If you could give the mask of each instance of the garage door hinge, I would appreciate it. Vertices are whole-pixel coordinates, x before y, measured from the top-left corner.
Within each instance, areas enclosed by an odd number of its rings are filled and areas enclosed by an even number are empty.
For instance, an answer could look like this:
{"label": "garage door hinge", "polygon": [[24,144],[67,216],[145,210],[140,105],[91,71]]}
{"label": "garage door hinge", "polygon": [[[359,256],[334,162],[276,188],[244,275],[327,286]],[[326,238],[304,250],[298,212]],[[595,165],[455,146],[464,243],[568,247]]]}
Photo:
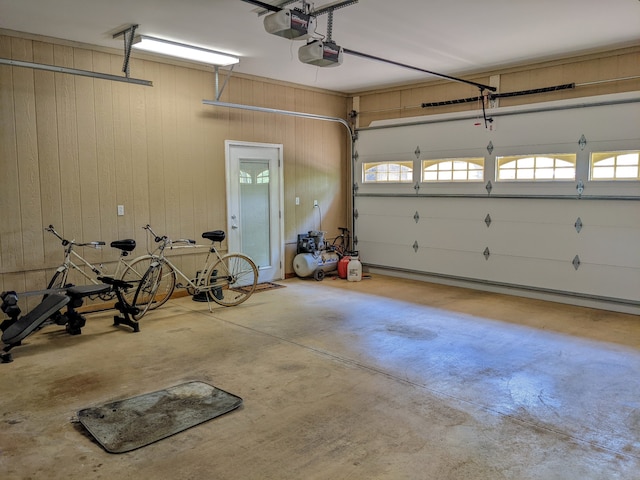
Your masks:
{"label": "garage door hinge", "polygon": [[420,186],[419,182],[417,182],[414,187],[413,187],[416,192],[417,195],[419,192]]}
{"label": "garage door hinge", "polygon": [[419,217],[420,218],[418,211],[416,211],[413,217],[415,221],[416,225],[419,221]]}
{"label": "garage door hinge", "polygon": [[581,150],[585,150],[584,149],[587,143],[587,140],[584,134],[583,133],[581,137],[579,140],[578,145],[579,145]]}
{"label": "garage door hinge", "polygon": [[419,248],[419,246],[417,241],[418,240],[414,241],[414,243],[412,247],[416,253],[417,253],[417,252]]}
{"label": "garage door hinge", "polygon": [[486,224],[487,228],[489,228],[492,222],[492,220],[490,216],[490,214],[487,214],[484,220],[485,224]]}
{"label": "garage door hinge", "polygon": [[483,252],[483,254],[485,258],[485,260],[488,260],[491,254],[489,249],[487,246]]}
{"label": "garage door hinge", "polygon": [[359,215],[359,213],[357,209],[355,209],[353,215],[355,219],[358,219]]}
{"label": "garage door hinge", "polygon": [[579,180],[576,186],[577,194],[578,192],[578,197],[580,198],[584,191],[584,182],[581,180]]}
{"label": "garage door hinge", "polygon": [[580,259],[578,255],[576,255],[573,260],[572,263],[574,267],[575,270],[578,270],[581,264],[581,263]]}
{"label": "garage door hinge", "polygon": [[491,181],[488,181],[485,187],[486,191],[487,189],[488,194],[490,194],[492,190],[492,185]]}
{"label": "garage door hinge", "polygon": [[580,217],[578,217],[574,225],[575,228],[578,233],[580,233],[581,229],[582,229],[583,225],[582,221]]}

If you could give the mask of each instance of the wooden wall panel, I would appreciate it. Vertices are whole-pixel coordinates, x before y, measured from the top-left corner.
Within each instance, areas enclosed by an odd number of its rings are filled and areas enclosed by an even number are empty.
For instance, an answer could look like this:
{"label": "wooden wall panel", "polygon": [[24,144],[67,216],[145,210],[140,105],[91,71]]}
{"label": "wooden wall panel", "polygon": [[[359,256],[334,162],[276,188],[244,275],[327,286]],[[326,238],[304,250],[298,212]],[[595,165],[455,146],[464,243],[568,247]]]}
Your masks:
{"label": "wooden wall panel", "polygon": [[[100,206],[99,199],[96,193],[98,189],[98,171],[96,121],[96,116],[94,98],[94,78],[74,77],[77,126],[79,189],[77,193],[79,199],[81,215],[80,220],[72,233],[81,241],[109,241],[102,237],[100,222]],[[74,68],[93,71],[93,60],[91,51],[82,49],[74,49]],[[102,262],[102,250],[83,248],[82,254],[91,263]]]}
{"label": "wooden wall panel", "polygon": [[179,203],[180,191],[179,179],[181,166],[179,162],[176,132],[177,128],[176,109],[176,67],[161,64],[158,85],[158,94],[160,98],[160,107],[161,125],[159,131],[161,135],[160,141],[162,145],[162,163],[157,167],[163,169],[164,173],[165,213],[165,225],[154,226],[160,235],[179,236],[178,227],[180,223]]}
{"label": "wooden wall panel", "polygon": [[[135,226],[133,223],[134,215],[126,215],[126,210],[133,210],[133,203],[135,183],[133,177],[132,137],[131,124],[131,106],[130,97],[131,87],[124,83],[115,82],[112,86],[114,135],[114,148],[116,172],[116,204],[111,207],[117,213],[117,205],[123,205],[125,209],[125,215],[117,217],[117,237],[129,237]],[[113,71],[122,64],[121,59],[111,56],[111,67]]]}
{"label": "wooden wall panel", "polygon": [[[96,136],[95,140],[97,187],[95,193],[98,204],[98,217],[100,221],[100,236],[104,241],[108,242],[116,239],[118,230],[117,225],[116,208],[117,202],[114,124],[112,93],[113,83],[105,80],[95,80],[93,94],[94,117]],[[97,71],[110,73],[111,63],[110,55],[98,52],[93,52],[93,68]],[[105,249],[105,256],[112,258],[116,257],[109,249]]]}
{"label": "wooden wall panel", "polygon": [[[60,166],[61,182],[60,191],[63,211],[62,224],[56,227],[67,236],[73,238],[81,238],[81,217],[80,180],[79,170],[77,118],[76,113],[75,80],[73,76],[60,73],[55,74],[56,107],[58,126],[58,146]],[[73,68],[73,48],[65,46],[54,45],[54,64]]]}
{"label": "wooden wall panel", "polygon": [[[150,163],[148,151],[147,133],[146,96],[146,88],[142,86],[129,88],[130,98],[131,161],[132,205],[125,205],[125,217],[129,218],[128,230],[119,232],[121,237],[135,238],[137,233],[143,233],[142,227],[150,222],[150,191],[148,178],[149,178]],[[134,71],[139,71],[142,67],[142,61],[133,59],[130,62],[130,68]],[[111,209],[112,216],[114,209],[118,208],[112,204]],[[138,249],[138,253],[142,253],[143,249]]]}
{"label": "wooden wall panel", "polygon": [[[164,152],[162,140],[162,113],[161,101],[163,84],[159,82],[161,64],[145,61],[141,70],[145,78],[154,80],[154,87],[144,89],[146,115],[145,116],[148,163],[148,170],[147,177],[135,180],[137,185],[146,181],[149,192],[149,217],[147,223],[159,231],[166,231],[166,204],[167,198],[165,191]],[[138,241],[139,247],[146,246],[148,238],[143,230],[135,228],[134,238]]]}
{"label": "wooden wall panel", "polygon": [[[284,144],[285,233],[289,251],[295,247],[296,234],[314,228],[312,199],[323,201],[323,229],[336,230],[333,219],[344,218],[346,191],[344,178],[345,132],[341,126],[311,120],[201,105],[203,99],[215,98],[215,78],[211,71],[132,58],[131,75],[153,81],[152,88],[64,74],[0,66],[0,158],[3,174],[0,201],[0,287],[23,291],[43,288],[63,257],[60,242],[42,229],[51,223],[67,237],[85,241],[134,237],[139,244],[136,254],[144,253],[146,236],[141,227],[149,222],[158,233],[178,237],[197,237],[209,229],[226,229],[225,139]],[[237,103],[345,117],[347,97],[239,75],[230,77],[221,100]],[[43,40],[28,40],[15,36],[0,36],[1,56],[121,75],[122,55]],[[189,275],[193,275],[202,255],[178,253],[174,262]],[[90,259],[104,262],[112,269],[119,253],[107,247],[100,251],[80,252]],[[117,216],[117,205],[125,205],[125,216]],[[300,196],[304,209],[295,207],[295,196]],[[284,271],[292,273],[290,261]],[[221,72],[221,86],[227,73]]]}
{"label": "wooden wall panel", "polygon": [[[212,152],[216,144],[212,142],[213,134],[213,128],[208,127],[207,108],[202,102],[208,90],[212,90],[210,76],[201,71],[193,71],[194,94],[191,100],[193,117],[196,125],[190,129],[195,149],[194,167],[191,172],[193,180],[193,201],[192,205],[193,225],[193,231],[188,233],[200,242],[202,233],[209,230],[214,230],[215,225],[210,218],[210,211],[217,210],[221,207],[215,204],[210,188],[210,179],[217,173],[212,167]],[[224,216],[221,221],[215,221],[219,225],[223,225]]]}
{"label": "wooden wall panel", "polygon": [[[20,216],[20,226],[22,230],[22,252],[24,265],[28,269],[38,268],[43,262],[43,247],[41,231],[37,229],[41,224],[41,210],[37,145],[36,120],[34,88],[35,88],[33,71],[21,67],[14,72],[14,83],[17,87],[14,91],[14,99],[19,190]],[[12,54],[16,58],[31,62],[33,58],[32,42],[16,39],[12,43]]]}
{"label": "wooden wall panel", "polygon": [[[640,46],[593,54],[529,65],[524,65],[485,73],[463,78],[487,85],[492,85],[491,78],[495,78],[500,85],[499,94],[572,83],[576,84],[575,89],[561,90],[554,92],[498,99],[498,106],[510,106],[640,90]],[[420,108],[423,102],[449,101],[478,96],[479,90],[466,84],[436,79],[425,83],[362,93],[357,97],[359,101],[359,127],[369,126],[372,121],[466,111],[481,110],[476,102],[425,108]]]}
{"label": "wooden wall panel", "polygon": [[[58,146],[58,134],[57,111],[55,89],[55,73],[43,71],[34,71],[36,95],[36,114],[38,145],[38,154],[40,181],[41,217],[40,233],[43,237],[43,252],[45,265],[50,265],[62,260],[61,247],[58,241],[51,235],[44,232],[43,228],[51,224],[60,227],[62,222],[61,179]],[[53,64],[53,45],[41,42],[34,42],[34,61],[38,63]]]}
{"label": "wooden wall panel", "polygon": [[[2,172],[2,195],[0,195],[0,210],[2,217],[0,224],[2,235],[0,239],[0,260],[2,264],[2,272],[12,272],[22,268],[22,233],[20,217],[19,189],[14,99],[14,82],[13,77],[15,70],[6,66],[0,66],[0,112],[8,117],[0,123],[0,164]],[[12,54],[12,38],[0,38],[0,54],[6,58],[10,58]]]}

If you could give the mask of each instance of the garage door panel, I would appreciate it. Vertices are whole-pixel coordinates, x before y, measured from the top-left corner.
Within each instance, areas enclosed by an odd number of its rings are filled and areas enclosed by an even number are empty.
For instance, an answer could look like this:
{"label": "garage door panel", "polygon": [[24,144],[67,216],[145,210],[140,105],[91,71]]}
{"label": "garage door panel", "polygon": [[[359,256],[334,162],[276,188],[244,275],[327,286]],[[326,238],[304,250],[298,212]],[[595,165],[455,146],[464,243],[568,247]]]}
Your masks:
{"label": "garage door panel", "polygon": [[[640,301],[640,293],[638,289],[640,282],[640,273],[637,269],[581,263],[576,270],[573,264],[569,261],[564,262],[544,259],[518,257],[516,258],[493,253],[487,261],[484,278],[489,281],[563,292],[575,293],[600,297],[616,298],[634,301]],[[616,281],[612,282],[613,277]]]}
{"label": "garage door panel", "polygon": [[557,225],[544,225],[520,223],[503,224],[491,225],[486,235],[487,245],[491,251],[510,256],[561,260],[573,258],[577,252],[578,235],[574,228]]}

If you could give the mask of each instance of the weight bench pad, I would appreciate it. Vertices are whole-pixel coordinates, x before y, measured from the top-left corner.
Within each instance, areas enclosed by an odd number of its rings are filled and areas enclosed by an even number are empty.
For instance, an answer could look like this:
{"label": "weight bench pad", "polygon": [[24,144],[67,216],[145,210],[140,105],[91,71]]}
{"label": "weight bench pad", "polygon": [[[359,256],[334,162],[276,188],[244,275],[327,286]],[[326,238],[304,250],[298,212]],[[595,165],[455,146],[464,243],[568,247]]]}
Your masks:
{"label": "weight bench pad", "polygon": [[50,294],[36,307],[18,320],[3,332],[2,337],[2,342],[8,345],[14,344],[26,338],[29,334],[43,323],[52,315],[66,305],[70,300],[70,297],[56,294]]}
{"label": "weight bench pad", "polygon": [[109,291],[111,287],[109,285],[102,283],[104,284],[90,285],[75,286],[66,288],[67,294],[75,298],[81,298],[86,296],[95,295]]}

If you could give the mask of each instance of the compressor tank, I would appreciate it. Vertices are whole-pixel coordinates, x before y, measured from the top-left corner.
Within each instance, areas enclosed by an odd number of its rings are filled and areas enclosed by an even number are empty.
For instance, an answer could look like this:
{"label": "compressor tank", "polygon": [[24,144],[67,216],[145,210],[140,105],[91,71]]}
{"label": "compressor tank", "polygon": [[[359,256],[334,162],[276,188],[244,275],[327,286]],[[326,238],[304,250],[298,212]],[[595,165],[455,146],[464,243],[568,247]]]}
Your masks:
{"label": "compressor tank", "polygon": [[300,253],[294,257],[293,264],[294,272],[300,277],[312,277],[316,271],[320,270],[324,272],[334,271],[337,267],[339,259],[337,252],[321,251],[314,253]]}

